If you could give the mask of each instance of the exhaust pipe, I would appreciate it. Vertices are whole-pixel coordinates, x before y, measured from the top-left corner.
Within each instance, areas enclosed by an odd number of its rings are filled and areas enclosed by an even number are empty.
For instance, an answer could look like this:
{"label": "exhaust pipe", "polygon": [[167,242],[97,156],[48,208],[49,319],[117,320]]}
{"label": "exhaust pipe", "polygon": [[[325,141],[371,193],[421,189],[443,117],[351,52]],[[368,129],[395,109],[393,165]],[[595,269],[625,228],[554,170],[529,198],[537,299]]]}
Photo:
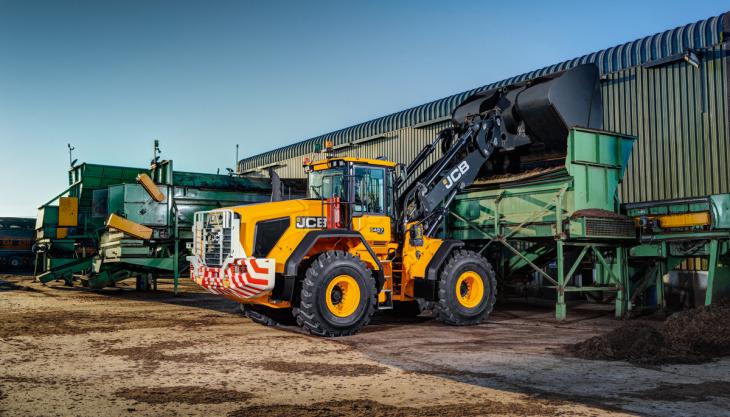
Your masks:
{"label": "exhaust pipe", "polygon": [[282,186],[280,178],[277,172],[273,168],[269,168],[268,171],[270,177],[272,193],[271,194],[271,202],[275,202],[282,201]]}

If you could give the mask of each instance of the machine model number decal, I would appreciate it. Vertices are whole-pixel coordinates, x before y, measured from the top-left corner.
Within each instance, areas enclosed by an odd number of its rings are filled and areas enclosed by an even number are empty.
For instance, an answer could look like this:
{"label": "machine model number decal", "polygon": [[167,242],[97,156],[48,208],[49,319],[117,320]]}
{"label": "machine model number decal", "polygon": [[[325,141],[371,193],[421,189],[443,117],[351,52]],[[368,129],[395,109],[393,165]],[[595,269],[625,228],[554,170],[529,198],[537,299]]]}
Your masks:
{"label": "machine model number decal", "polygon": [[296,218],[296,228],[302,229],[325,228],[327,227],[327,221],[326,217],[302,216]]}
{"label": "machine model number decal", "polygon": [[372,227],[370,228],[371,232],[379,234],[383,234],[384,232],[384,228],[380,227]]}
{"label": "machine model number decal", "polygon": [[457,183],[460,178],[470,169],[469,164],[465,161],[463,161],[455,168],[443,179],[443,183],[447,190],[453,187],[455,183]]}

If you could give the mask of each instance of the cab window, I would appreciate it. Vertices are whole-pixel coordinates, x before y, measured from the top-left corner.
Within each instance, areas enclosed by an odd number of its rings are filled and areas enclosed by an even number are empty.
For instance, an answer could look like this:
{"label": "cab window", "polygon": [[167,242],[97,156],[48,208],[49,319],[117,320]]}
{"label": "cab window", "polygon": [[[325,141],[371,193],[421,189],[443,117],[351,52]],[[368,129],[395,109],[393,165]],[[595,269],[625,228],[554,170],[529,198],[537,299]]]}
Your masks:
{"label": "cab window", "polygon": [[371,213],[386,214],[386,195],[385,191],[386,185],[386,177],[384,168],[360,167],[355,167],[354,174],[354,211],[357,213]]}
{"label": "cab window", "polygon": [[314,171],[309,173],[308,188],[308,197],[322,199],[330,198],[336,196],[343,197],[343,173],[342,169],[325,169],[327,170]]}

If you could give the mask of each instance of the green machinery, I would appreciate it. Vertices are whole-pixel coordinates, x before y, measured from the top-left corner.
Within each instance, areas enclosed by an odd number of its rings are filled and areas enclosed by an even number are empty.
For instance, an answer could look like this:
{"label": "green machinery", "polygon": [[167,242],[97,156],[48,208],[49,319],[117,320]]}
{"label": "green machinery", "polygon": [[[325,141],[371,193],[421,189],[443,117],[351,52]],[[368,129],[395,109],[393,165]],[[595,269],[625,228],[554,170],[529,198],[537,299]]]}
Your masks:
{"label": "green machinery", "polygon": [[724,194],[698,198],[657,201],[624,205],[624,212],[635,220],[639,229],[638,243],[630,248],[630,266],[636,282],[631,302],[636,303],[639,296],[646,296],[648,290],[657,305],[661,306],[665,305],[663,278],[666,273],[689,261],[705,260],[707,272],[707,285],[704,304],[709,305],[719,297],[730,295],[730,195]]}
{"label": "green machinery", "polygon": [[542,288],[549,288],[556,293],[556,319],[566,318],[566,293],[581,292],[598,297],[608,292],[615,293],[616,316],[622,316],[628,310],[629,272],[627,266],[627,246],[637,237],[633,219],[619,214],[618,188],[633,146],[634,138],[601,131],[573,128],[568,132],[566,157],[555,164],[514,175],[493,177],[479,182],[473,187],[458,195],[451,207],[446,229],[451,237],[462,240],[486,254],[496,267],[499,281],[503,283],[519,278],[532,279],[536,276],[548,283]]}
{"label": "green machinery", "polygon": [[134,183],[138,173],[146,171],[142,168],[123,167],[84,163],[70,169],[68,175],[69,186],[39,208],[36,224],[36,250],[35,274],[41,282],[47,282],[57,279],[64,279],[70,285],[74,273],[87,270],[91,267],[101,233],[104,231],[106,218],[92,212],[93,195],[95,190],[103,190],[112,185],[123,183]]}
{"label": "green machinery", "polygon": [[83,284],[93,288],[101,288],[131,277],[137,278],[137,288],[155,286],[158,275],[167,274],[173,276],[176,291],[181,268],[186,269],[184,253],[187,244],[192,239],[191,228],[194,212],[221,207],[268,201],[271,197],[271,184],[265,179],[173,171],[172,161],[160,161],[156,157],[150,169],[83,164],[72,168],[69,173],[69,187],[40,208],[36,226],[36,277],[41,282],[63,279],[70,286],[75,276],[80,276]]}

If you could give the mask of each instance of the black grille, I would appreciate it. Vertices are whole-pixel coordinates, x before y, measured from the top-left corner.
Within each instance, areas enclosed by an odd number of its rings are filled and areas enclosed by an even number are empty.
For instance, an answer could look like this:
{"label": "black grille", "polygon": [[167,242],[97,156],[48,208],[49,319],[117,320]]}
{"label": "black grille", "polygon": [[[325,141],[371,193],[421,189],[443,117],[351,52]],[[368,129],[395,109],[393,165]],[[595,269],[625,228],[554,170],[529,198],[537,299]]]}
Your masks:
{"label": "black grille", "polygon": [[253,257],[266,257],[290,225],[290,217],[257,222],[255,229],[254,246]]}
{"label": "black grille", "polygon": [[590,237],[624,238],[636,238],[636,229],[633,220],[627,219],[616,219],[594,218],[585,218],[586,235]]}

